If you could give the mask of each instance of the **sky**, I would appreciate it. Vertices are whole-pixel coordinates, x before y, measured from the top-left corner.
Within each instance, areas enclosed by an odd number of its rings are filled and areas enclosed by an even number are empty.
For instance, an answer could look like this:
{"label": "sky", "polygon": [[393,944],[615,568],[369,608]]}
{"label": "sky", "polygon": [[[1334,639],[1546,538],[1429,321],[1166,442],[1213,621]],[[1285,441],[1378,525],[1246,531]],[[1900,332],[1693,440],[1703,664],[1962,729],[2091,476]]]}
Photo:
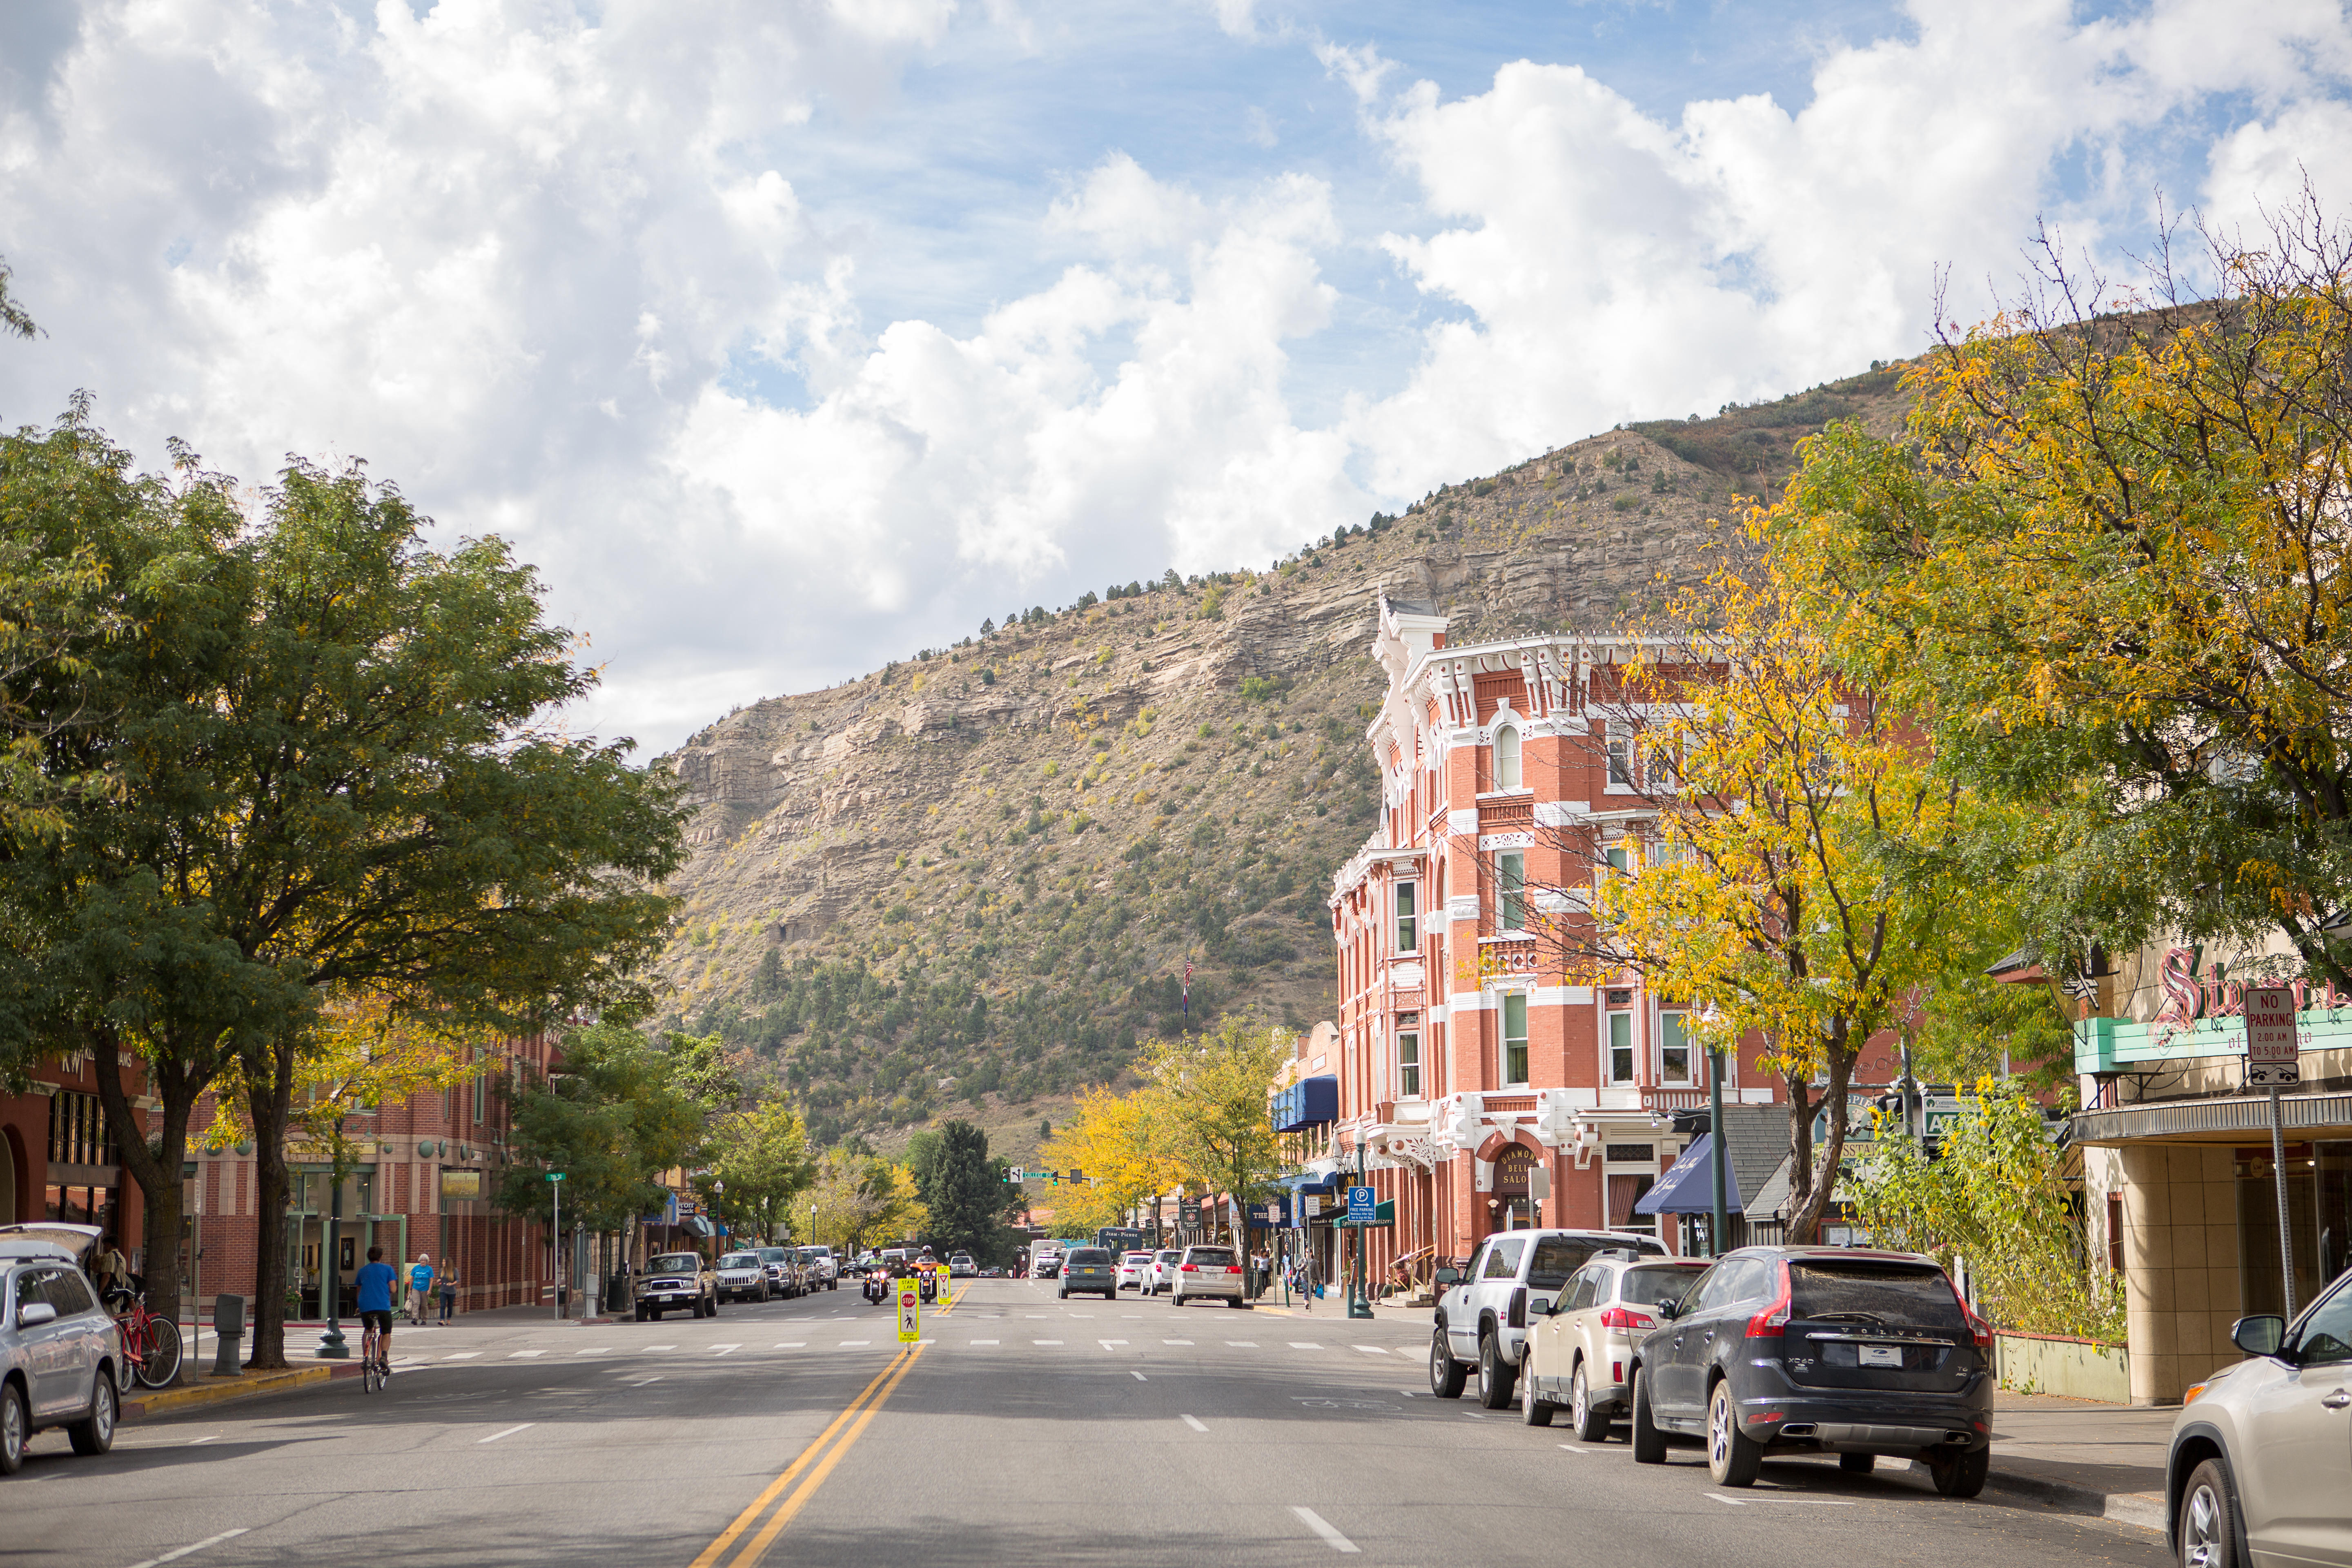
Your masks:
{"label": "sky", "polygon": [[1942,314],[1966,325],[2015,294],[2042,225],[2087,267],[2128,284],[2179,213],[2234,235],[2311,185],[2332,214],[2352,167],[2352,19],[2328,0],[1748,4],[1624,0],[1479,5],[1300,0],[10,0],[0,7],[0,253],[45,337],[0,346],[0,418],[43,425],[84,388],[103,427],[154,467],[173,437],[257,488],[294,456],[365,463],[433,518],[436,540],[498,533],[542,573],[551,616],[583,637],[604,684],[573,725],[663,751],[739,704],[831,683],[1117,581],[1264,564],[1338,527],[1626,420],[1710,413],[1922,351]]}

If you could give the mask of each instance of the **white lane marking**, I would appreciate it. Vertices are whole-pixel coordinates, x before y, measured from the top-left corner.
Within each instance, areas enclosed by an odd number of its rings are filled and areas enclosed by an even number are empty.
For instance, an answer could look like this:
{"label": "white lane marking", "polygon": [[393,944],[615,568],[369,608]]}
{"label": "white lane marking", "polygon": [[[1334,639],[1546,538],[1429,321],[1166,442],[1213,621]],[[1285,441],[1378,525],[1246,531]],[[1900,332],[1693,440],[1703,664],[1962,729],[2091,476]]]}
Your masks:
{"label": "white lane marking", "polygon": [[1318,1350],[1322,1348],[1319,1343],[1309,1342],[1289,1342],[1289,1348],[1304,1350]]}
{"label": "white lane marking", "polygon": [[997,1346],[1002,1342],[999,1339],[977,1339],[968,1342],[974,1346]]}
{"label": "white lane marking", "polygon": [[1033,1344],[1038,1346],[1060,1346],[1064,1344],[1064,1341],[1056,1340],[1034,1340]]}
{"label": "white lane marking", "polygon": [[634,1379],[632,1383],[632,1386],[644,1387],[651,1383],[664,1380],[662,1374],[653,1374]]}
{"label": "white lane marking", "polygon": [[721,1355],[734,1352],[741,1347],[740,1342],[718,1344],[711,1347],[713,1353]]}
{"label": "white lane marking", "polygon": [[1139,1381],[1148,1381],[1148,1378],[1143,1373],[1139,1371],[1134,1371],[1130,1373]]}
{"label": "white lane marking", "polygon": [[772,1348],[781,1349],[791,1349],[806,1348],[806,1342],[782,1342],[775,1344]]}
{"label": "white lane marking", "polygon": [[582,1356],[593,1356],[608,1354],[611,1347],[592,1347],[576,1350],[575,1354]]}
{"label": "white lane marking", "polygon": [[1747,1506],[1747,1500],[1731,1498],[1721,1493],[1709,1491],[1705,1495],[1721,1503],[1730,1506]]}
{"label": "white lane marking", "polygon": [[462,1352],[452,1353],[443,1358],[446,1361],[458,1361],[478,1358],[481,1352]]}
{"label": "white lane marking", "polygon": [[1257,1342],[1239,1342],[1228,1341],[1224,1343],[1231,1348],[1258,1348]]}
{"label": "white lane marking", "polygon": [[524,1350],[509,1353],[509,1359],[523,1359],[541,1357],[547,1352],[543,1350]]}
{"label": "white lane marking", "polygon": [[213,1434],[193,1439],[187,1446],[195,1446],[216,1440],[218,1434]]}
{"label": "white lane marking", "polygon": [[489,1444],[529,1428],[536,1423],[525,1422],[478,1440],[478,1446]]}
{"label": "white lane marking", "polygon": [[1365,1353],[1382,1354],[1391,1354],[1390,1350],[1385,1347],[1360,1344],[1353,1347]]}
{"label": "white lane marking", "polygon": [[1403,1396],[1409,1398],[1412,1398],[1417,1396],[1413,1391],[1410,1390],[1399,1390],[1400,1394]]}
{"label": "white lane marking", "polygon": [[870,1346],[873,1342],[869,1340],[859,1340],[840,1342],[839,1348],[861,1348]]}
{"label": "white lane marking", "polygon": [[1458,1412],[1468,1418],[1478,1419],[1485,1419],[1486,1415],[1474,1412]]}
{"label": "white lane marking", "polygon": [[1334,1527],[1311,1510],[1302,1506],[1294,1506],[1291,1511],[1337,1552],[1350,1554],[1360,1553],[1360,1549]]}
{"label": "white lane marking", "polygon": [[1191,1346],[1194,1344],[1194,1341],[1176,1339],[1164,1339],[1162,1342],[1166,1345]]}
{"label": "white lane marking", "polygon": [[1181,1419],[1189,1426],[1196,1432],[1206,1433],[1208,1429],[1205,1425],[1192,1415],[1181,1415]]}
{"label": "white lane marking", "polygon": [[674,1343],[649,1345],[642,1348],[649,1352],[673,1351],[678,1347]]}
{"label": "white lane marking", "polygon": [[134,1568],[158,1568],[162,1564],[170,1563],[249,1532],[250,1527],[242,1527],[223,1532],[206,1540],[179,1548],[135,1565]]}
{"label": "white lane marking", "polygon": [[1124,1339],[1104,1339],[1097,1342],[1107,1349],[1113,1346],[1124,1346],[1129,1342]]}

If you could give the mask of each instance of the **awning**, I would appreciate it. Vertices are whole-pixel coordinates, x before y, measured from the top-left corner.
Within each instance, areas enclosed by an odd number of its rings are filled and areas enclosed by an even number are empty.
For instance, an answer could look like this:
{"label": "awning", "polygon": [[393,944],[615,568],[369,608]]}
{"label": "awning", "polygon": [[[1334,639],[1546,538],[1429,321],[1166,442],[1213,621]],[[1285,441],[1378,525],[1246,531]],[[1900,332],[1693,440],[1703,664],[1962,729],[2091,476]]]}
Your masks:
{"label": "awning", "polygon": [[[1633,1212],[1643,1216],[1663,1214],[1712,1214],[1714,1204],[1715,1135],[1711,1133],[1690,1145],[1653,1187],[1635,1203]],[[1743,1205],[1735,1168],[1726,1163],[1727,1213],[1740,1211]]]}
{"label": "awning", "polygon": [[1277,1183],[1296,1194],[1328,1194],[1338,1190],[1342,1179],[1338,1172],[1318,1174],[1307,1173],[1279,1178]]}
{"label": "awning", "polygon": [[685,1228],[692,1235],[700,1237],[714,1237],[718,1233],[711,1222],[701,1215],[688,1215],[684,1222]]}

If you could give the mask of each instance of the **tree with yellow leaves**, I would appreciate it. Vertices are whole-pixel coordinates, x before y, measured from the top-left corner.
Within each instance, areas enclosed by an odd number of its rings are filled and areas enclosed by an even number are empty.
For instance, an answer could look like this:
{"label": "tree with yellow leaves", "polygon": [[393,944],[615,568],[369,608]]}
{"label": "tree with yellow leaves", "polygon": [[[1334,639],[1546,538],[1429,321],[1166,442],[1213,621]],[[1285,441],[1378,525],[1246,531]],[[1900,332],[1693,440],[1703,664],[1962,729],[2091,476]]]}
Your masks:
{"label": "tree with yellow leaves", "polygon": [[1166,1096],[1154,1085],[1123,1095],[1100,1087],[1082,1090],[1072,1113],[1040,1152],[1055,1170],[1078,1169],[1086,1178],[1082,1185],[1059,1187],[1053,1194],[1056,1223],[1071,1223],[1085,1231],[1102,1226],[1124,1224],[1130,1210],[1181,1185],[1187,1173],[1170,1152],[1170,1106]]}

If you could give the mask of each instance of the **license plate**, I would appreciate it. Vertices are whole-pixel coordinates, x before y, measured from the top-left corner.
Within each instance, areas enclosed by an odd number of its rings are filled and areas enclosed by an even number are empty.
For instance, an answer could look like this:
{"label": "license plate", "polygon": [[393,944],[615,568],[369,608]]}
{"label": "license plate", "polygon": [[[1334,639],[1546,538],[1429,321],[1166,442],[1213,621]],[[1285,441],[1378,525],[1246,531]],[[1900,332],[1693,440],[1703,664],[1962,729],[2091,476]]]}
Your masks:
{"label": "license plate", "polygon": [[1858,1346],[1860,1366],[1898,1368],[1902,1366],[1902,1350],[1899,1346],[1866,1345]]}

